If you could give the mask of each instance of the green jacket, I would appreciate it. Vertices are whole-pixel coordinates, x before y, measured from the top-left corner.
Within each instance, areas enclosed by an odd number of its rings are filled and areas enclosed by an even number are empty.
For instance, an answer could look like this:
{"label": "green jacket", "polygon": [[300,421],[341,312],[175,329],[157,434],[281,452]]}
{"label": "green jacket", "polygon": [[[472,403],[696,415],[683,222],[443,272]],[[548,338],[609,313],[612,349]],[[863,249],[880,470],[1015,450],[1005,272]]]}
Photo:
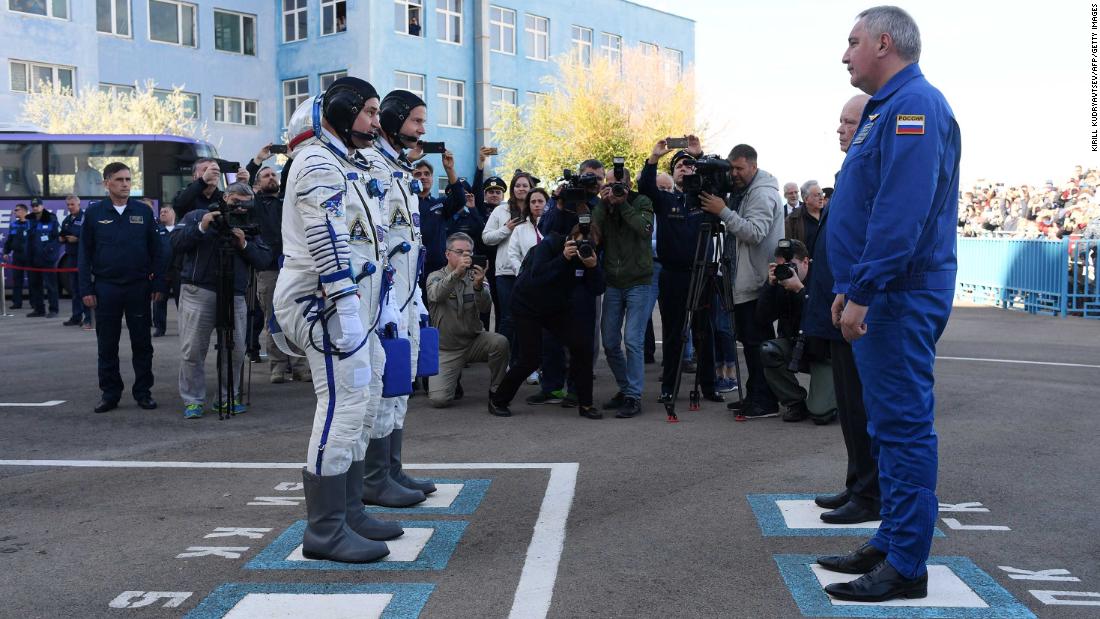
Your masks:
{"label": "green jacket", "polygon": [[652,203],[649,197],[630,191],[626,203],[615,208],[602,201],[593,209],[592,220],[600,229],[603,254],[603,267],[608,286],[622,289],[651,284],[653,270],[652,239],[654,216]]}

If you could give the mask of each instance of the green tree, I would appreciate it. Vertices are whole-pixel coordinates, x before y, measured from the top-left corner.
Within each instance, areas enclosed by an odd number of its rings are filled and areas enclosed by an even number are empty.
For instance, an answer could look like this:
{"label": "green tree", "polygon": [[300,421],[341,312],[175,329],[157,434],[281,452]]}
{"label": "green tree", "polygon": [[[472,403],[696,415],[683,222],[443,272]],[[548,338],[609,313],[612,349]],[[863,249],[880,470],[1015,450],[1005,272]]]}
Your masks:
{"label": "green tree", "polygon": [[137,85],[131,94],[114,94],[87,86],[75,95],[67,89],[56,89],[45,83],[26,96],[22,110],[21,120],[35,125],[50,133],[83,134],[169,134],[206,140],[208,136],[207,127],[191,116],[187,98],[179,86],[166,95],[154,93],[154,82],[149,81],[142,85]]}
{"label": "green tree", "polygon": [[546,180],[559,178],[564,168],[575,169],[578,163],[589,158],[597,158],[609,166],[613,156],[625,156],[627,167],[637,174],[656,141],[666,137],[693,134],[703,136],[707,126],[696,121],[694,77],[690,68],[680,72],[664,65],[660,57],[635,48],[624,49],[621,65],[593,56],[591,66],[584,66],[569,55],[556,58],[557,75],[542,79],[548,88],[548,94],[525,106],[500,105],[492,128],[495,142],[501,153],[497,172],[524,169]]}

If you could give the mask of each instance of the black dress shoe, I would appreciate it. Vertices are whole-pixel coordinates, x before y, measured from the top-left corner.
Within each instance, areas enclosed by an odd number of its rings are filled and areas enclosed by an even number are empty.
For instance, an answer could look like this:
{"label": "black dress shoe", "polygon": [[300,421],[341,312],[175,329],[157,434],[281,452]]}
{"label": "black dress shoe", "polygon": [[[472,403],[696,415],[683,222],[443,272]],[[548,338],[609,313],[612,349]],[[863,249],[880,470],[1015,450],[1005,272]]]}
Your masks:
{"label": "black dress shoe", "polygon": [[150,396],[146,396],[146,397],[138,399],[137,403],[140,408],[147,410],[151,410],[156,409],[158,405],[154,399]]}
{"label": "black dress shoe", "polygon": [[27,317],[34,318],[40,317],[44,317],[46,316],[45,312],[36,310],[33,311],[27,314]]}
{"label": "black dress shoe", "polygon": [[880,519],[880,514],[876,511],[865,507],[854,500],[850,500],[844,505],[834,510],[822,513],[819,518],[825,522],[831,524],[852,524],[876,521]]}
{"label": "black dress shoe", "polygon": [[836,599],[848,601],[876,603],[899,598],[910,599],[918,599],[927,597],[927,573],[915,579],[904,578],[888,561],[883,560],[870,572],[848,583],[836,583],[828,585],[824,588],[825,592]]}
{"label": "black dress shoe", "polygon": [[114,409],[118,407],[118,402],[101,399],[93,409],[95,413],[104,413]]}
{"label": "black dress shoe", "polygon": [[869,543],[865,543],[858,549],[846,555],[838,555],[818,557],[817,563],[823,567],[832,571],[853,574],[863,574],[869,572],[886,559],[886,554],[873,546]]}
{"label": "black dress shoe", "polygon": [[816,505],[825,509],[834,510],[849,502],[850,494],[847,489],[839,493],[831,495],[820,495],[815,497],[814,501]]}
{"label": "black dress shoe", "polygon": [[490,396],[488,402],[488,410],[490,414],[500,417],[508,417],[512,415],[511,411],[506,404],[495,404]]}
{"label": "black dress shoe", "polygon": [[594,407],[589,407],[579,406],[578,409],[580,416],[596,420],[603,419],[603,415],[602,412]]}

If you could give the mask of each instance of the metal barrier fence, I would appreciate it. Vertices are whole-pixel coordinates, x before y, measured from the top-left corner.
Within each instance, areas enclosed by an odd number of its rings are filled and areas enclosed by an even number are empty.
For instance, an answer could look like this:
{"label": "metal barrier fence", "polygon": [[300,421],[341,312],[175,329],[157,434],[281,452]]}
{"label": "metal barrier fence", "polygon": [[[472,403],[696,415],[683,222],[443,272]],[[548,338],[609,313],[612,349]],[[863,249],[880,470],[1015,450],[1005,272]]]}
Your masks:
{"label": "metal barrier fence", "polygon": [[1068,237],[1059,241],[1038,239],[958,238],[958,273],[956,297],[983,304],[1032,313],[1100,319],[1100,290],[1097,279],[1097,259],[1100,241]]}

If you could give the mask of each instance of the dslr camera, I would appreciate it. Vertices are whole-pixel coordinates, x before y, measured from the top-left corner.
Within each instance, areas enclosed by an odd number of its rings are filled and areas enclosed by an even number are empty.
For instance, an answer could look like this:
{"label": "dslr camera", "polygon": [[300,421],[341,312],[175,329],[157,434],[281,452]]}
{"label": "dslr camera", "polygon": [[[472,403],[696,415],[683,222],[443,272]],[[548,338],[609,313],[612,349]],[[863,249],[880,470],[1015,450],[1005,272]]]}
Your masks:
{"label": "dslr camera", "polygon": [[687,197],[687,204],[689,211],[696,211],[701,209],[700,194],[704,192],[720,197],[729,194],[733,188],[733,181],[731,175],[731,166],[728,161],[717,156],[712,155],[696,159],[694,165],[695,173],[682,177],[682,184],[683,190]]}
{"label": "dslr camera", "polygon": [[613,196],[620,198],[627,196],[629,191],[626,184],[625,171],[625,158],[617,156],[613,158],[613,172],[614,182],[610,185],[610,189]]}
{"label": "dslr camera", "polygon": [[794,253],[792,243],[790,239],[781,239],[778,243],[775,254],[776,258],[783,258],[785,263],[776,265],[774,272],[777,281],[783,281],[793,277],[795,267],[792,263],[794,259]]}
{"label": "dslr camera", "polygon": [[559,196],[564,205],[565,210],[575,212],[577,204],[586,202],[591,194],[599,187],[600,178],[597,174],[590,172],[580,175],[575,174],[571,169],[563,169],[563,176],[565,183]]}
{"label": "dslr camera", "polygon": [[577,245],[578,253],[581,258],[586,259],[595,254],[595,249],[590,239],[591,223],[591,214],[587,212],[578,215],[578,225],[579,231],[582,236]]}

